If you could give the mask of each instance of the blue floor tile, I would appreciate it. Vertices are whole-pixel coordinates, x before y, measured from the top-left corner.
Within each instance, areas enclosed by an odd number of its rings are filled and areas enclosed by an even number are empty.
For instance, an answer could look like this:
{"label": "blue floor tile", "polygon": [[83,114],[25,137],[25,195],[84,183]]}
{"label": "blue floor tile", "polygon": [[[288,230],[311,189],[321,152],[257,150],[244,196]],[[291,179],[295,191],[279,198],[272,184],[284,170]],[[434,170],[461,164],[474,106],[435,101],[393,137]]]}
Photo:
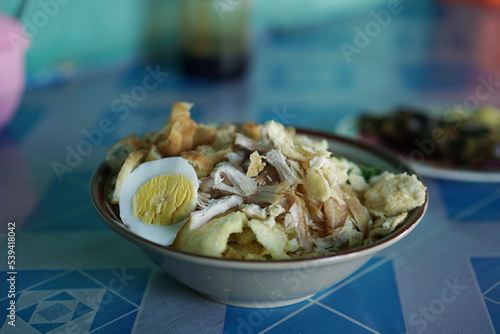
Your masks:
{"label": "blue floor tile", "polygon": [[485,299],[485,303],[490,315],[491,320],[496,333],[500,333],[500,304]]}
{"label": "blue floor tile", "polygon": [[309,303],[306,301],[293,305],[279,308],[261,309],[252,309],[227,306],[224,329],[224,333],[257,333],[263,330]]}
{"label": "blue floor tile", "polygon": [[78,272],[72,271],[67,274],[54,279],[31,289],[34,290],[52,290],[75,289],[103,288],[92,280]]}
{"label": "blue floor tile", "polygon": [[500,258],[472,258],[471,263],[473,268],[480,288],[483,293],[492,287],[500,281]]}
{"label": "blue floor tile", "polygon": [[396,282],[394,272],[391,261],[384,263],[353,281],[349,283],[323,298],[319,299],[320,302],[350,317],[379,332],[388,332],[397,333],[405,331],[405,326]]}
{"label": "blue floor tile", "polygon": [[300,313],[300,315],[292,317],[279,324],[268,332],[273,334],[276,333],[348,333],[352,334],[363,333],[370,333],[370,331],[355,323],[331,311],[317,305],[312,305]]}
{"label": "blue floor tile", "polygon": [[29,321],[35,310],[37,306],[37,304],[35,304],[31,306],[24,309],[20,310],[16,312],[16,316],[20,317],[22,319],[26,322],[30,322]]}
{"label": "blue floor tile", "polygon": [[68,300],[75,300],[75,298],[70,295],[69,294],[65,292],[62,292],[54,296],[47,299],[45,300],[51,301]]}
{"label": "blue floor tile", "polygon": [[[500,303],[500,285],[497,285],[496,287],[491,290],[487,293],[486,292],[485,297],[489,298],[496,301],[496,302]],[[499,281],[500,283],[500,280]]]}
{"label": "blue floor tile", "polygon": [[[498,194],[498,188],[497,184],[481,183],[472,184],[467,182],[459,182],[443,180],[435,180],[443,198],[447,213],[449,218],[452,219],[458,214],[482,200],[491,196],[495,197],[495,194]],[[481,205],[478,209],[464,217],[459,221],[464,223],[477,222],[496,222],[500,223],[500,220],[498,208],[500,207],[500,195],[493,200],[485,205]]]}
{"label": "blue floor tile", "polygon": [[342,284],[347,280],[351,279],[351,277],[358,275],[358,274],[367,269],[378,262],[383,260],[384,259],[379,257],[375,257],[371,259],[352,274],[348,277],[340,282],[334,286],[330,288],[315,295],[315,296],[312,298],[316,300],[320,298],[324,295],[327,294],[338,286]]}
{"label": "blue floor tile", "polygon": [[122,269],[104,270],[85,270],[85,272],[92,276],[108,288],[118,293],[137,305],[140,305],[143,295],[151,273],[151,269],[140,269],[120,268]]}
{"label": "blue floor tile", "polygon": [[[47,333],[65,325],[72,326],[83,323],[73,322],[83,316],[87,317],[85,332],[95,330],[100,333],[130,333],[136,318],[138,308],[141,302],[149,280],[151,269],[126,268],[123,272],[121,268],[111,268],[99,270],[90,270],[85,273],[93,278],[92,279],[77,271],[71,271],[62,275],[62,271],[49,270],[45,271],[18,271],[18,287],[22,287],[16,297],[17,301],[23,299],[24,303],[34,304],[23,308],[18,302],[16,312],[18,317],[41,333]],[[10,300],[5,297],[0,303],[0,308],[5,309],[9,306]],[[120,285],[114,284],[119,282],[123,285],[123,289],[118,289]],[[6,280],[6,273],[2,272],[2,278]],[[102,285],[95,282],[94,280],[102,281]],[[121,294],[120,296],[113,292],[112,289]],[[40,282],[44,284],[35,285]],[[115,281],[111,282],[114,277]]]}
{"label": "blue floor tile", "polygon": [[45,324],[31,324],[31,326],[42,333],[46,333],[51,331],[55,329],[64,325],[66,324],[64,323],[49,323]]}
{"label": "blue floor tile", "polygon": [[483,295],[484,301],[489,313],[491,320],[496,332],[500,332],[500,258],[472,258],[471,261],[472,266],[481,291]]}
{"label": "blue floor tile", "polygon": [[94,331],[93,334],[101,334],[118,333],[122,334],[131,333],[134,324],[137,316],[138,311],[135,311],[101,328]]}
{"label": "blue floor tile", "polygon": [[[22,275],[18,273],[16,276],[16,290],[21,291],[36,284],[49,279],[58,275],[64,272],[59,270],[25,270],[27,271],[22,271]],[[0,281],[5,283],[6,278],[8,278],[7,272],[0,272]]]}
{"label": "blue floor tile", "polygon": [[[226,310],[226,320],[224,329],[224,333],[257,333],[265,329],[310,303],[308,300],[291,306],[272,309],[250,309],[228,306]],[[352,322],[346,326],[344,322],[348,320],[328,311],[328,317],[325,318],[323,323],[319,327],[323,326],[325,321],[329,324],[327,326],[336,325],[343,327],[334,327],[336,330],[353,329],[361,333],[367,332],[363,328],[358,325],[351,327]],[[382,258],[373,258],[352,275],[359,273],[382,260]],[[320,299],[324,294],[329,292],[331,289],[319,293],[312,298],[316,300]],[[309,306],[306,310],[312,307],[316,309],[317,306]],[[282,330],[285,330],[285,327],[278,327]],[[298,318],[304,319],[302,314]],[[297,333],[294,328],[293,333]],[[270,333],[280,333],[275,331]],[[309,329],[306,333],[313,329]]]}
{"label": "blue floor tile", "polygon": [[70,313],[71,313],[72,310],[59,302],[37,312],[37,314],[41,316],[44,319],[49,322],[52,322]]}
{"label": "blue floor tile", "polygon": [[99,328],[104,325],[136,309],[136,307],[115,294],[108,290],[104,295],[99,308],[96,313],[92,324],[89,331]]}

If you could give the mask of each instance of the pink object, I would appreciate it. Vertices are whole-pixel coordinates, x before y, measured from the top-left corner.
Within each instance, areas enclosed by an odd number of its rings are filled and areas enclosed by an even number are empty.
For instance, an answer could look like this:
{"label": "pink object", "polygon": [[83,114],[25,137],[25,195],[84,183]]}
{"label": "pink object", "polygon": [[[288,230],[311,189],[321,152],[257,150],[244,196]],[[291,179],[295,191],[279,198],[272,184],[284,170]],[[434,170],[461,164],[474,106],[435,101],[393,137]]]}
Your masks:
{"label": "pink object", "polygon": [[9,122],[17,110],[23,94],[25,83],[25,53],[30,44],[29,40],[23,33],[22,26],[20,22],[10,17],[0,13],[0,130]]}

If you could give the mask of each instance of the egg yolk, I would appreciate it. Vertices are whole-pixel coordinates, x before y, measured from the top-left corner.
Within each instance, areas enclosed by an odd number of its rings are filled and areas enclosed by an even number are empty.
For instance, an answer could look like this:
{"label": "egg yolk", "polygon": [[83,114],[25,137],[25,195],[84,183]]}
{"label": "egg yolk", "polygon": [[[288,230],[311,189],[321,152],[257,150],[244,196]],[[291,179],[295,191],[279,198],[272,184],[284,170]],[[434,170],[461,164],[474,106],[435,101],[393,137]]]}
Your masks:
{"label": "egg yolk", "polygon": [[149,180],[141,186],[132,199],[132,212],[133,216],[146,223],[154,225],[169,225],[185,219],[194,208],[193,205],[195,190],[192,181],[187,177],[181,174],[163,174]]}

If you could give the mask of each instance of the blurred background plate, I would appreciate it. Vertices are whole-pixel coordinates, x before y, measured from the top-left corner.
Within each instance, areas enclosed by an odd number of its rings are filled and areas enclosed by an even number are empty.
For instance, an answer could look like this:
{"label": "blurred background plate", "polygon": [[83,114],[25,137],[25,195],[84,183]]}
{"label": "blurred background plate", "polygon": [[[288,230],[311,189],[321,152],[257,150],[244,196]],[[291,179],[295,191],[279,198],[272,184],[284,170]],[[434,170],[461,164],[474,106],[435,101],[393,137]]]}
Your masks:
{"label": "blurred background plate", "polygon": [[[416,171],[421,175],[428,178],[448,180],[471,182],[500,182],[500,172],[490,171],[480,171],[464,169],[455,169],[436,166],[435,164],[427,163],[421,163],[413,161],[406,156],[397,152],[393,152],[403,159],[410,160],[409,162]],[[360,135],[358,127],[358,122],[360,118],[361,114],[354,114],[343,118],[337,124],[334,131],[336,134],[353,139],[363,140]]]}

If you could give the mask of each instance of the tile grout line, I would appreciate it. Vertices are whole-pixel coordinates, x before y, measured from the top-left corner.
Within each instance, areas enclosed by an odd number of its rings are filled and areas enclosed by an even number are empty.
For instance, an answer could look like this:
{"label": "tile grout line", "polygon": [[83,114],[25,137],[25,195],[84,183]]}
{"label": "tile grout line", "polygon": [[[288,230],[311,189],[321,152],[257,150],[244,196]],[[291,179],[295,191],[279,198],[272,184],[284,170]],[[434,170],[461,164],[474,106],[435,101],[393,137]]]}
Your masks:
{"label": "tile grout line", "polygon": [[138,320],[142,314],[142,312],[144,308],[142,307],[145,296],[149,293],[150,287],[153,280],[154,267],[150,267],[150,273],[146,287],[143,294],[143,298],[141,299],[141,303],[138,308],[138,312],[136,318],[132,327],[131,334],[136,332],[136,328],[138,323]]}
{"label": "tile grout line", "polygon": [[110,288],[106,286],[102,283],[93,277],[89,274],[85,273],[84,271],[79,269],[78,272],[90,279],[104,288],[112,293],[130,303],[137,308],[139,307],[138,305],[123,296],[119,293],[114,291]]}
{"label": "tile grout line", "polygon": [[313,303],[334,313],[346,319],[373,333],[379,334],[381,333],[377,331],[354,319],[332,308],[322,303],[317,301],[313,301]]}
{"label": "tile grout line", "polygon": [[119,320],[131,314],[136,311],[137,311],[137,308],[133,310],[111,321],[100,326],[101,327],[96,328],[89,332],[87,333],[91,333],[96,331],[102,328]]}
{"label": "tile grout line", "polygon": [[[263,334],[285,321],[306,309],[327,296],[353,281],[377,268],[386,263],[393,260],[397,255],[387,255],[379,261],[355,275],[350,277],[341,283],[334,287],[329,291],[315,300],[309,299],[310,303],[286,316],[270,326],[266,328],[258,334]],[[437,232],[438,232],[447,227],[439,227],[441,228],[436,228]],[[421,241],[416,241],[410,245],[421,243]],[[405,249],[412,248],[407,246],[403,248]]]}
{"label": "tile grout line", "polygon": [[[318,301],[322,299],[340,288],[349,283],[379,267],[381,265],[387,262],[393,258],[388,256],[370,266],[357,274],[347,279],[343,282],[333,288],[327,293],[317,299]],[[309,307],[315,304],[314,299],[307,299],[311,302],[309,304],[291,313],[265,329],[258,334],[265,333],[276,326],[285,321]]]}
{"label": "tile grout line", "polygon": [[355,275],[350,277],[341,283],[335,286],[329,291],[323,295],[316,299],[318,301],[329,295],[334,292],[355,280],[364,275],[367,274],[377,268],[393,259],[395,255],[391,256],[387,256]]}
{"label": "tile grout line", "polygon": [[258,333],[259,334],[263,334],[267,332],[275,327],[280,324],[298,314],[304,310],[315,304],[311,301],[313,300],[307,299],[309,300],[309,304],[305,305],[299,309],[289,314]]}
{"label": "tile grout line", "polygon": [[485,302],[485,297],[481,294],[481,290],[479,284],[476,273],[472,265],[471,257],[466,255],[467,263],[468,268],[469,266],[469,270],[472,274],[473,279],[474,277],[474,281],[473,283],[475,286],[483,306],[483,309],[489,321],[490,326],[492,330],[492,333],[496,333],[493,323],[489,310]]}
{"label": "tile grout line", "polygon": [[489,301],[498,305],[500,305],[500,302],[492,299],[488,297],[485,297],[483,298]]}
{"label": "tile grout line", "polygon": [[500,285],[500,280],[497,282],[492,286],[483,292],[483,296],[490,292],[492,290],[499,285]]}
{"label": "tile grout line", "polygon": [[457,221],[457,222],[466,217],[469,216],[483,207],[489,204],[498,198],[500,198],[500,190],[498,190],[494,192],[483,198],[477,202],[476,202],[470,206],[459,212],[451,218],[451,221]]}

